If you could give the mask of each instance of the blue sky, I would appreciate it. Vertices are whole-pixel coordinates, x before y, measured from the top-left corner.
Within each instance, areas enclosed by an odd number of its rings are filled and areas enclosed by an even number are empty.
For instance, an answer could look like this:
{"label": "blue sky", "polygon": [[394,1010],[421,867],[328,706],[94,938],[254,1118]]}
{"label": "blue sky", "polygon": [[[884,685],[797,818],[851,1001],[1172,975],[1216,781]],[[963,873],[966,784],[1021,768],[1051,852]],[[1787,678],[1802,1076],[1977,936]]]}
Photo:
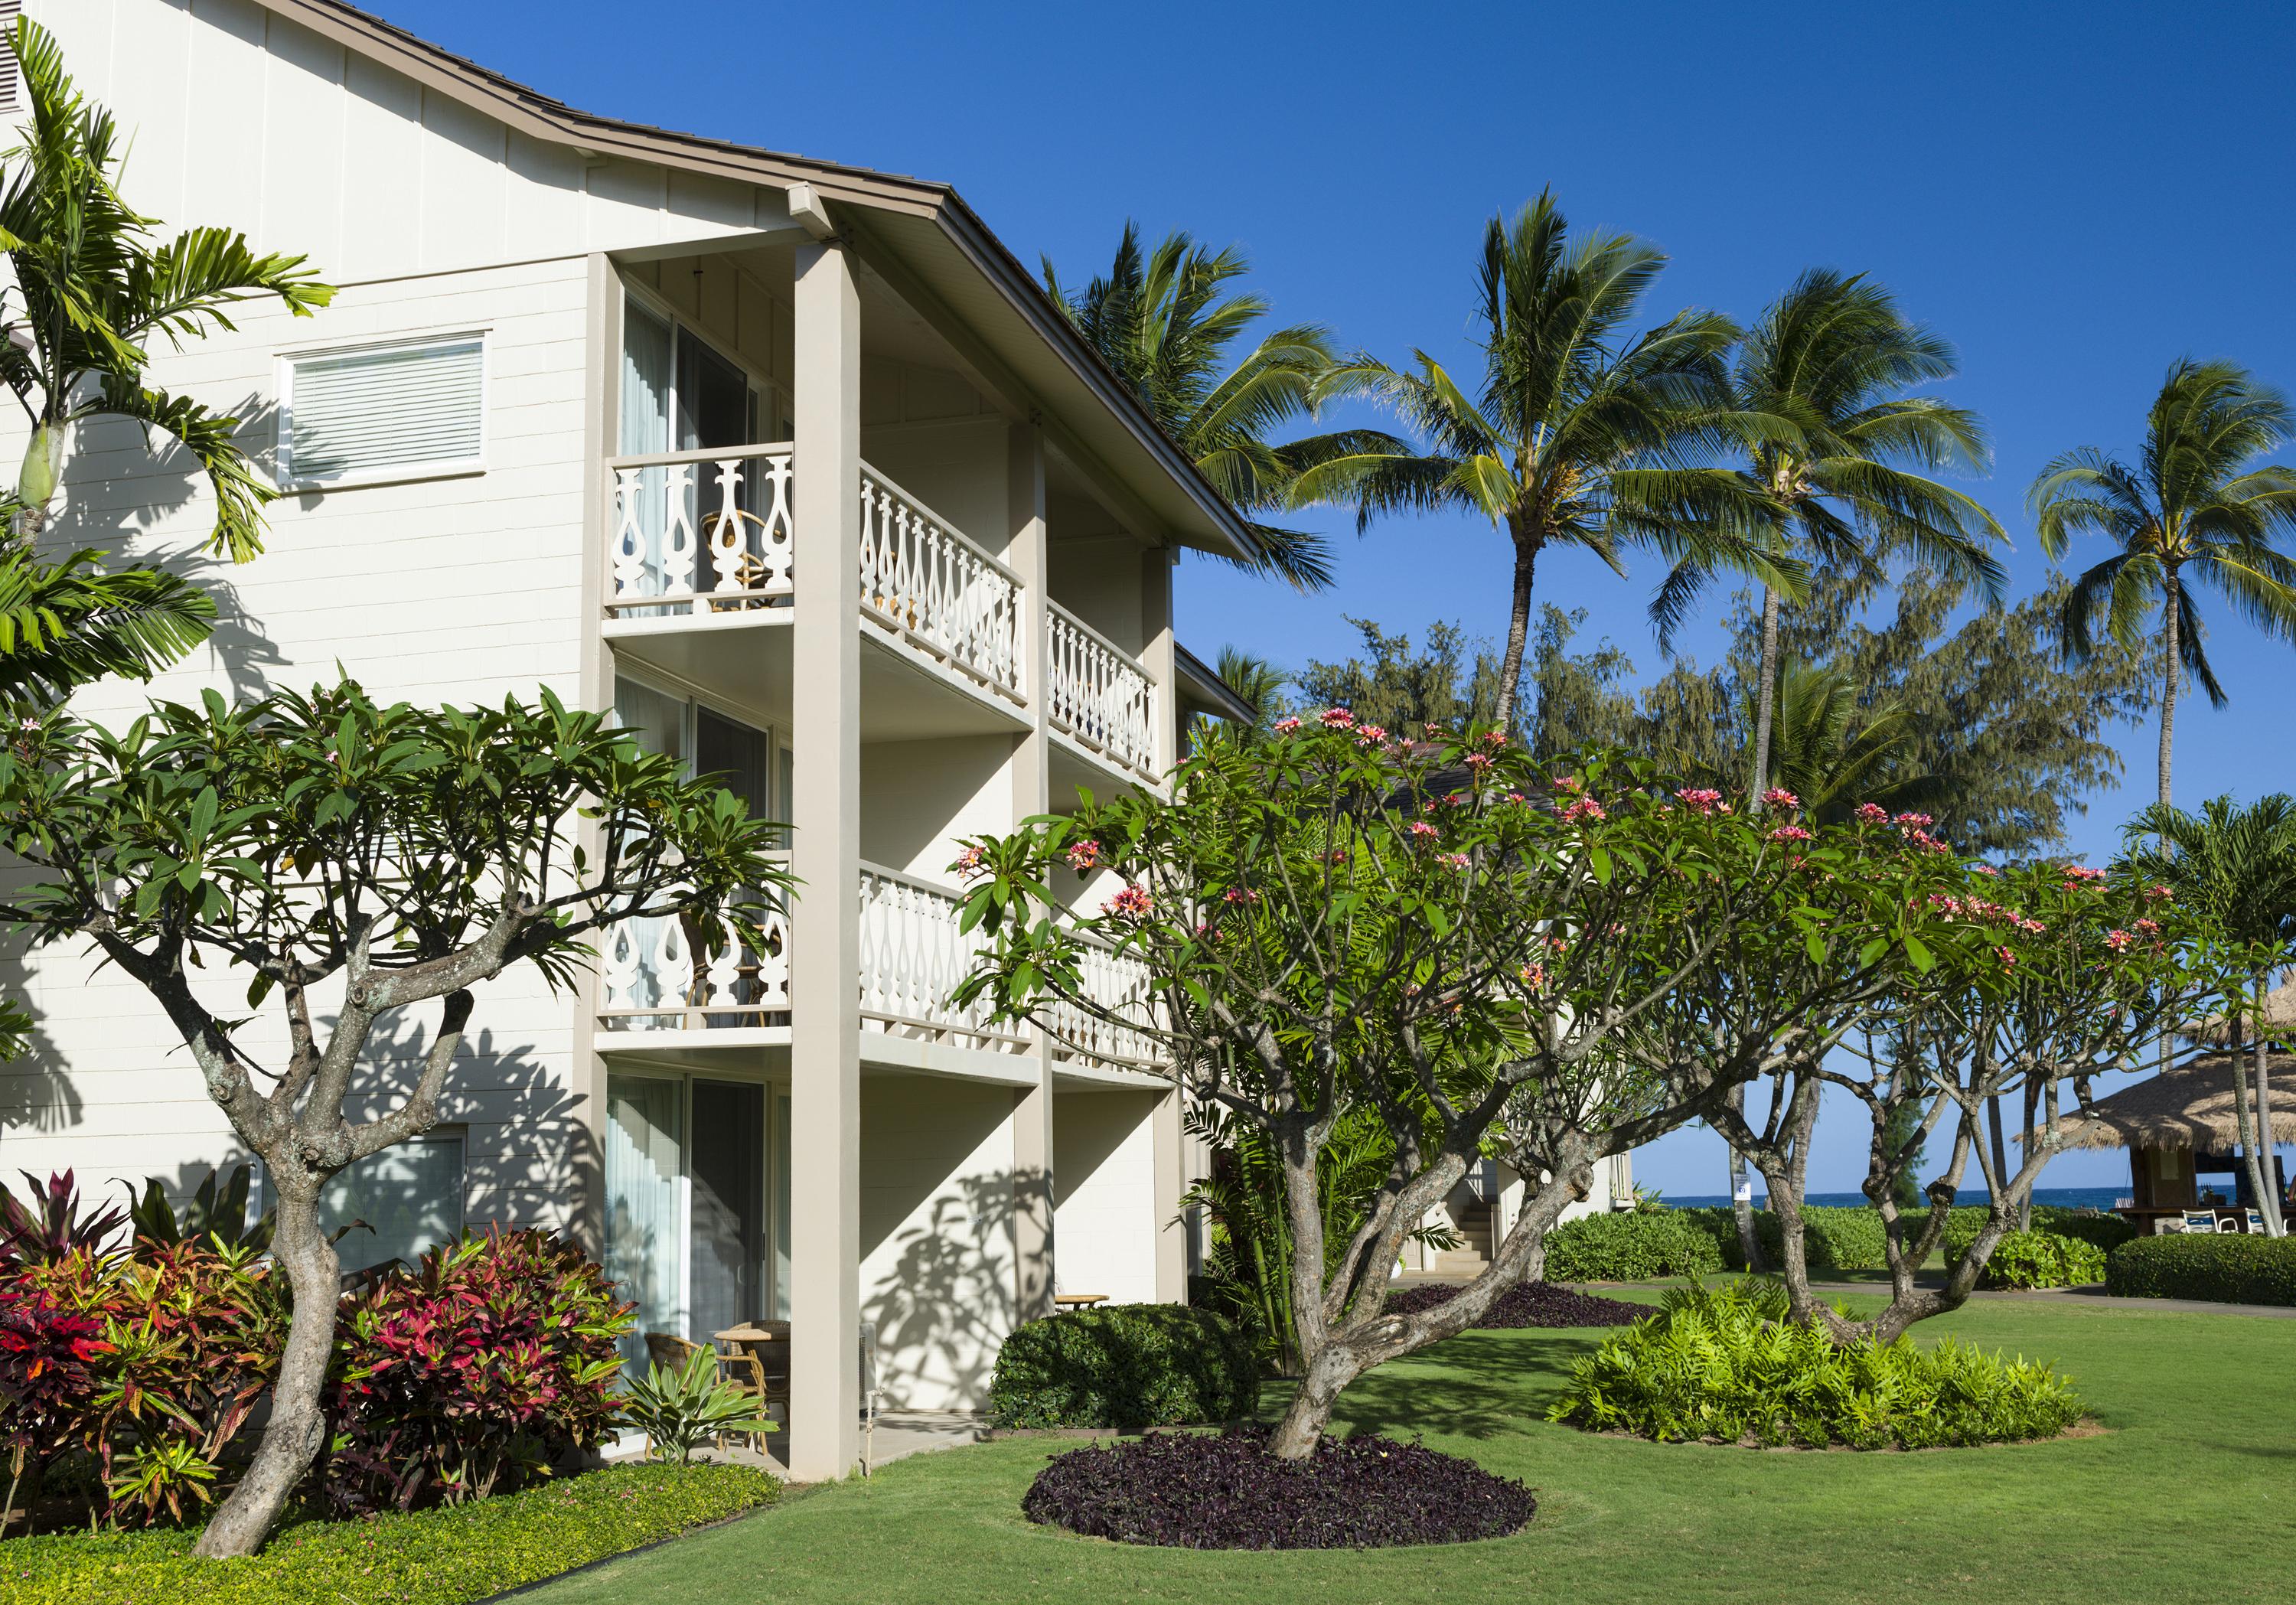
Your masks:
{"label": "blue sky", "polygon": [[[1473,253],[1483,220],[1551,184],[1574,219],[1645,234],[1673,256],[1652,311],[1701,304],[1749,317],[1805,266],[1872,271],[1960,347],[1964,373],[1946,392],[1987,416],[1997,445],[1996,471],[1973,487],[2012,532],[2016,588],[2043,580],[2021,493],[2042,461],[2074,444],[2132,447],[2151,392],[2177,356],[2228,356],[2296,388],[2296,323],[2290,315],[2296,104],[2285,84],[2296,12],[2268,4],[1562,5],[964,7],[849,1],[832,7],[652,0],[640,27],[619,0],[364,0],[401,26],[586,110],[953,183],[1026,261],[1046,252],[1075,281],[1105,264],[1125,217],[1245,248],[1283,319],[1318,321],[1392,361],[1419,347],[1464,370]],[[1286,664],[1347,651],[1347,613],[1415,631],[1441,618],[1488,636],[1504,630],[1505,559],[1488,530],[1456,519],[1391,524],[1359,541],[1335,518],[1342,537],[1337,592],[1304,599],[1204,562],[1183,569],[1182,635],[1201,654],[1234,641]],[[2210,643],[2231,708],[2189,704],[2178,721],[2178,800],[2296,786],[2279,726],[2294,654],[2226,618]],[[1660,667],[1642,616],[1653,571],[1620,580],[1595,563],[1554,557],[1541,565],[1539,596],[1589,612],[1584,642],[1610,635],[1649,674]],[[1644,1178],[1676,1194],[1721,1189],[1719,1139],[1682,1132],[1644,1157]],[[2151,730],[2121,732],[2136,789],[2093,797],[2072,845],[2102,856],[2150,786]],[[1848,1188],[1862,1170],[1862,1136],[1837,1116],[1811,1170],[1814,1190]],[[2047,1184],[2110,1183],[2127,1175],[2119,1151],[2059,1159]],[[1710,629],[1685,644],[1710,656]]]}

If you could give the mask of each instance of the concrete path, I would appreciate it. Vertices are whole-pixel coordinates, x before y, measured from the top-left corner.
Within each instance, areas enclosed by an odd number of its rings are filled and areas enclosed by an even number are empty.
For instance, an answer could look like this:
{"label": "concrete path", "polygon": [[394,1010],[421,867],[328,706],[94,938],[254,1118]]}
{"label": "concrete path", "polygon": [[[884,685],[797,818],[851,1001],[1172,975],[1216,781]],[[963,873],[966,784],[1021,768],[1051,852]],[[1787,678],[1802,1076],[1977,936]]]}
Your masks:
{"label": "concrete path", "polygon": [[[2071,1289],[1974,1290],[1970,1296],[1972,1300],[2045,1302],[2141,1312],[2216,1314],[2254,1316],[2273,1319],[2296,1319],[2296,1307],[2166,1298],[2114,1297],[2104,1294],[2102,1283]],[[1888,1298],[1886,1283],[1811,1283],[1814,1291]]]}
{"label": "concrete path", "polygon": [[[953,1412],[890,1411],[879,1413],[873,1431],[863,1429],[863,1451],[873,1470],[916,1454],[936,1451],[981,1441],[988,1432],[986,1415]],[[738,1445],[722,1449],[711,1447],[696,1452],[696,1460],[720,1461],[758,1467],[786,1478],[786,1466],[768,1449],[763,1453]],[[636,1458],[645,1452],[642,1435],[629,1435],[604,1451],[603,1458],[611,1462]],[[775,1439],[770,1435],[766,1441],[771,1446]]]}

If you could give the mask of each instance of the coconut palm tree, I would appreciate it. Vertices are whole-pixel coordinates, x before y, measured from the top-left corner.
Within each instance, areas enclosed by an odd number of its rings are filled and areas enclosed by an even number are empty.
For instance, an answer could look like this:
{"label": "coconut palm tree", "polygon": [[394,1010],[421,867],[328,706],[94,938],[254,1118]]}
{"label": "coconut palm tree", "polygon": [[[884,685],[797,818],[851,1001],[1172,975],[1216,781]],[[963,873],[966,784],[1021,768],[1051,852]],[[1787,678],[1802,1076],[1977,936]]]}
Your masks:
{"label": "coconut palm tree", "polygon": [[2136,648],[2155,616],[2162,664],[2157,770],[2159,805],[2170,805],[2174,725],[2178,693],[2188,675],[2218,708],[2226,700],[2208,660],[2194,593],[2196,584],[2211,588],[2258,627],[2284,639],[2296,639],[2296,565],[2275,544],[2296,527],[2296,471],[2280,464],[2248,465],[2291,438],[2296,422],[2286,397],[2232,362],[2183,359],[2173,364],[2150,409],[2141,458],[2133,465],[2095,446],[2080,446],[2048,463],[2028,492],[2043,548],[2053,560],[2062,556],[2075,533],[2104,534],[2120,550],[2077,576],[2063,609],[2064,649],[2077,659],[2090,656],[2099,615],[2107,633],[2125,648]]}
{"label": "coconut palm tree", "polygon": [[[1046,290],[1082,335],[1218,490],[1245,513],[1271,512],[1286,504],[1290,487],[1301,469],[1334,455],[1393,445],[1378,431],[1341,430],[1278,443],[1270,437],[1316,411],[1316,383],[1336,359],[1329,332],[1318,324],[1293,324],[1272,331],[1230,367],[1230,350],[1271,307],[1265,297],[1223,288],[1249,271],[1248,258],[1233,247],[1212,252],[1182,231],[1167,234],[1152,251],[1143,251],[1137,224],[1127,221],[1110,272],[1077,291],[1065,289],[1049,258],[1042,264]],[[1326,588],[1333,582],[1327,541],[1321,535],[1251,520],[1259,553],[1244,565],[1286,579],[1304,592]]]}
{"label": "coconut palm tree", "polygon": [[1859,806],[1870,802],[1893,810],[1937,810],[1946,806],[1947,786],[1939,777],[1922,773],[1910,757],[1911,730],[1904,709],[1892,704],[1861,707],[1861,687],[1847,670],[1791,660],[1783,665],[1775,688],[1767,774],[1775,784],[1795,794],[1803,814],[1819,823],[1843,823]]}
{"label": "coconut palm tree", "polygon": [[1484,517],[1509,540],[1513,559],[1509,629],[1502,659],[1497,724],[1512,726],[1538,558],[1551,548],[1582,547],[1622,573],[1621,550],[1638,544],[1793,589],[1799,569],[1740,535],[1749,524],[1747,493],[1733,475],[1685,463],[1683,455],[1720,400],[1718,360],[1739,332],[1721,314],[1687,310],[1637,335],[1628,332],[1667,259],[1653,245],[1623,234],[1592,230],[1573,237],[1552,192],[1543,192],[1512,220],[1494,217],[1484,230],[1476,320],[1484,370],[1473,396],[1423,350],[1407,373],[1362,355],[1332,370],[1322,393],[1366,395],[1389,405],[1425,445],[1334,456],[1300,475],[1295,499],[1354,503],[1360,531],[1387,514],[1458,509]]}
{"label": "coconut palm tree", "polygon": [[297,315],[307,315],[333,294],[295,256],[257,256],[241,233],[219,227],[188,227],[155,244],[153,222],[129,209],[117,189],[121,160],[112,115],[78,93],[52,37],[29,20],[20,20],[12,38],[29,112],[25,144],[11,153],[0,187],[0,246],[13,271],[13,284],[0,291],[0,378],[20,403],[32,429],[11,527],[19,537],[36,536],[47,523],[74,425],[98,416],[118,416],[176,439],[199,464],[217,498],[213,545],[242,561],[260,551],[260,508],[277,495],[235,443],[239,420],[144,382],[153,341],[176,347],[215,328],[232,329],[230,307],[250,299],[274,299]]}
{"label": "coconut palm tree", "polygon": [[[1910,389],[1950,377],[1956,368],[1951,346],[1904,315],[1889,291],[1866,277],[1814,268],[1802,274],[1748,331],[1728,363],[1728,405],[1715,426],[1760,519],[1758,538],[1780,558],[1795,557],[1844,576],[1872,579],[1890,556],[1903,555],[1948,579],[1974,582],[1990,601],[1998,601],[2005,574],[1989,547],[2004,537],[1997,520],[1973,499],[1919,471],[1950,467],[1980,470],[1988,458],[1982,426],[1973,413]],[[1779,684],[1779,589],[1764,585],[1751,787],[1757,809],[1769,787],[1775,688]],[[1677,564],[1652,598],[1650,612],[1665,648],[1714,571],[1704,553],[1694,553]]]}
{"label": "coconut palm tree", "polygon": [[2210,798],[2196,815],[2161,802],[2136,815],[2126,826],[2126,862],[2137,874],[2171,888],[2180,906],[2197,912],[2223,937],[2248,955],[2256,1044],[2252,1078],[2246,1086],[2237,1064],[2241,1034],[2237,1014],[2227,1021],[2227,1051],[2233,1057],[2236,1121],[2253,1195],[2270,1235],[2285,1234],[2269,1157],[2272,1151],[2265,1001],[2272,974],[2296,956],[2296,798],[2276,792],[2244,807],[2227,795]]}

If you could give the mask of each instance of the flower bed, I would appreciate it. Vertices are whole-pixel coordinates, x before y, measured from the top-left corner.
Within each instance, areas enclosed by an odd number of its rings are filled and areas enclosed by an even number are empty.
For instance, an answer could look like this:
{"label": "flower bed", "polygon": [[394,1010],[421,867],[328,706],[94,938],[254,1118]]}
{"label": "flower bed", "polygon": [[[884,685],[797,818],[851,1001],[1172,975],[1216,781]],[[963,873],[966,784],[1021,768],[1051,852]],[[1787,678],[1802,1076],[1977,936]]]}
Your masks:
{"label": "flower bed", "polygon": [[640,1465],[611,1468],[488,1500],[363,1520],[302,1522],[285,1528],[252,1559],[218,1561],[192,1558],[193,1534],[186,1530],[57,1534],[12,1540],[0,1546],[0,1605],[465,1605],[767,1503],[778,1498],[781,1485],[763,1472],[741,1467]]}
{"label": "flower bed", "polygon": [[[1503,1293],[1473,1325],[1474,1330],[1620,1326],[1628,1324],[1652,1313],[1650,1306],[1599,1297],[1544,1282],[1521,1284]],[[1385,1308],[1392,1314],[1414,1314],[1447,1303],[1462,1290],[1454,1286],[1429,1282],[1390,1295]]]}
{"label": "flower bed", "polygon": [[1215,1434],[1150,1434],[1143,1438],[1062,1454],[1037,1477],[1021,1505],[1030,1520],[1124,1543],[1208,1550],[1347,1549],[1451,1543],[1503,1536],[1521,1530],[1532,1519],[1536,1502],[1524,1484],[1490,1474],[1468,1460],[1370,1434],[1324,1440],[1308,1461],[1286,1463],[1267,1452],[1266,1428]]}

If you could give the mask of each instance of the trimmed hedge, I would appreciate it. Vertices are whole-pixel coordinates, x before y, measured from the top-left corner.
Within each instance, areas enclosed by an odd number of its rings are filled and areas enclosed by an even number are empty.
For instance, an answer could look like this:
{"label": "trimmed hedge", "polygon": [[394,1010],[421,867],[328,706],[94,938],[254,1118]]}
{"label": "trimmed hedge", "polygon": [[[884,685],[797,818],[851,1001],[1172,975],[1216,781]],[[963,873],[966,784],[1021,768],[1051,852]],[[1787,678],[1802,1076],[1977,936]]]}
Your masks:
{"label": "trimmed hedge", "polygon": [[1658,1314],[1605,1340],[1596,1353],[1575,1363],[1567,1392],[1549,1411],[1549,1419],[1598,1431],[1622,1431],[1663,1442],[1700,1441],[1751,1445],[1914,1449],[2028,1440],[2055,1436],[2074,1425],[2081,1411],[2066,1379],[2046,1365],[1991,1355],[1948,1339],[1922,1348],[1904,1336],[1885,1346],[1867,1338],[1839,1347],[1821,1327],[1790,1322],[1784,1291],[1775,1282],[1744,1280],[1668,1291]]}
{"label": "trimmed hedge", "polygon": [[252,1560],[205,1560],[189,1554],[195,1535],[188,1530],[59,1534],[12,1539],[0,1545],[0,1605],[465,1605],[775,1501],[782,1486],[765,1472],[734,1465],[649,1465],[618,1466],[462,1505],[348,1521],[307,1521],[285,1527]]}
{"label": "trimmed hedge", "polygon": [[1023,1324],[1004,1340],[991,1384],[989,1408],[993,1424],[1003,1429],[1111,1428],[1132,1431],[1152,1426],[1220,1423],[1248,1418],[1257,1408],[1259,1383],[1259,1353],[1255,1339],[1236,1323],[1210,1310],[1172,1305],[1128,1305],[1070,1311]]}
{"label": "trimmed hedge", "polygon": [[1698,1212],[1668,1209],[1587,1216],[1567,1223],[1548,1234],[1543,1278],[1549,1282],[1633,1282],[1675,1275],[1701,1276],[1723,1269],[1722,1255],[1709,1232],[1692,1217]]}
{"label": "trimmed hedge", "polygon": [[[1985,1286],[2012,1285],[2030,1286],[2075,1285],[2103,1279],[2103,1256],[2138,1234],[2132,1224],[2118,1216],[2078,1213],[2060,1207],[2037,1206],[2032,1213],[2034,1232],[2045,1233],[2095,1249],[2094,1257],[2070,1248],[2063,1251],[2079,1258],[2083,1268],[2095,1271],[2071,1282],[1997,1282],[1987,1279]],[[1951,1216],[1941,1246],[1948,1264],[1961,1258],[1984,1224],[1987,1213],[1981,1208],[1956,1208]],[[2001,1257],[1998,1248],[1987,1266],[1987,1277],[1991,1277]]]}
{"label": "trimmed hedge", "polygon": [[2106,1291],[2114,1296],[2174,1298],[2272,1306],[2296,1306],[2296,1238],[2272,1239],[2255,1235],[2172,1234],[2136,1238],[2113,1249],[2107,1258]]}

